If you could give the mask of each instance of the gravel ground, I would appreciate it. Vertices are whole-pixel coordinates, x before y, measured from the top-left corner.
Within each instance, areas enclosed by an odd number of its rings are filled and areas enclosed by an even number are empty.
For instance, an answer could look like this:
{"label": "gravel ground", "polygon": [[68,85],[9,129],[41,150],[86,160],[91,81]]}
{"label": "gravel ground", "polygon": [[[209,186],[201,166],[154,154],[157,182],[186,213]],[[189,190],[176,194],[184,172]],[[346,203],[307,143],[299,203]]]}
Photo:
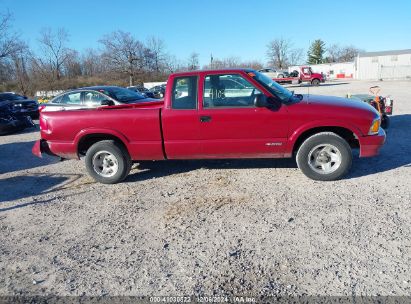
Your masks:
{"label": "gravel ground", "polygon": [[293,160],[245,160],[149,162],[135,167],[126,181],[116,185],[97,184],[86,174],[83,162],[58,160],[48,157],[40,159],[30,154],[33,143],[39,136],[37,131],[0,137],[0,295],[214,295],[336,295],[345,296],[368,295],[411,295],[411,289],[411,152],[411,82],[351,82],[326,83],[319,87],[292,87],[298,93],[306,93],[343,96],[347,93],[366,93],[370,85],[379,84],[384,95],[391,94],[396,102],[387,141],[378,158],[355,159],[350,175],[342,181],[324,183],[307,179],[297,168]]}

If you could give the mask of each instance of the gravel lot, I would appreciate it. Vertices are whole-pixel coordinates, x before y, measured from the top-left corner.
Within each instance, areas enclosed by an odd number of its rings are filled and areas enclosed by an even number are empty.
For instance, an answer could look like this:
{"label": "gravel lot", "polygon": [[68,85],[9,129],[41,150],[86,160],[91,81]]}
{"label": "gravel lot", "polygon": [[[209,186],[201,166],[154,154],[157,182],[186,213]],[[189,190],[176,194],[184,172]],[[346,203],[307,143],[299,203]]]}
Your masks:
{"label": "gravel lot", "polygon": [[306,93],[343,96],[347,93],[365,93],[371,85],[381,85],[383,95],[391,94],[395,100],[394,113],[386,144],[377,158],[355,159],[351,173],[345,180],[334,182],[317,182],[307,179],[297,168],[293,160],[249,160],[149,162],[135,167],[126,181],[117,185],[96,184],[86,173],[83,162],[58,160],[48,157],[40,159],[31,155],[31,146],[39,136],[37,131],[0,137],[0,295],[230,295],[234,294],[251,295],[411,295],[411,82],[350,82],[325,83],[319,87],[292,87],[298,93]]}

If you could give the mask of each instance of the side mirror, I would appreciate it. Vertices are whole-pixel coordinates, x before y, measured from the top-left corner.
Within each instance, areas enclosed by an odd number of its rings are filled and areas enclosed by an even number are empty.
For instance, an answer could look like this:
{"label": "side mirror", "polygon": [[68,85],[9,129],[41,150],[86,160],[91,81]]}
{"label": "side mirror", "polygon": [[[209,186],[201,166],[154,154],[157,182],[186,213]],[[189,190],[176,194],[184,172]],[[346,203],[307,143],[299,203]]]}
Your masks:
{"label": "side mirror", "polygon": [[106,100],[101,101],[101,105],[104,106],[110,106],[114,105],[114,102],[111,100],[106,99]]}
{"label": "side mirror", "polygon": [[281,104],[281,103],[276,97],[270,96],[268,97],[263,94],[258,94],[257,96],[256,94],[254,101],[254,105],[257,107],[265,107],[271,109],[276,109],[280,108]]}
{"label": "side mirror", "polygon": [[267,97],[263,94],[257,94],[254,99],[254,106],[257,107],[266,107],[268,106]]}

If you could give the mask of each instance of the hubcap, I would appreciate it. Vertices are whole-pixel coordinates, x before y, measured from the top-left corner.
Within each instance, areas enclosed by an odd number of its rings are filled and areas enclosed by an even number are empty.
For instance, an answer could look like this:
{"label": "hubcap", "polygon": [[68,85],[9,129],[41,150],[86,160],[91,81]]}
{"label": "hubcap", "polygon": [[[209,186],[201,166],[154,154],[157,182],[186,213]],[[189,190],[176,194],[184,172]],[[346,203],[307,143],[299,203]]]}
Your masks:
{"label": "hubcap", "polygon": [[118,169],[118,162],[116,157],[111,153],[107,151],[98,151],[93,157],[93,168],[96,173],[104,177],[111,177],[115,175],[117,173]]}
{"label": "hubcap", "polygon": [[308,155],[308,163],[311,169],[318,173],[323,174],[329,174],[334,172],[340,167],[342,158],[339,150],[334,146],[330,144],[322,144],[318,145],[311,150]]}

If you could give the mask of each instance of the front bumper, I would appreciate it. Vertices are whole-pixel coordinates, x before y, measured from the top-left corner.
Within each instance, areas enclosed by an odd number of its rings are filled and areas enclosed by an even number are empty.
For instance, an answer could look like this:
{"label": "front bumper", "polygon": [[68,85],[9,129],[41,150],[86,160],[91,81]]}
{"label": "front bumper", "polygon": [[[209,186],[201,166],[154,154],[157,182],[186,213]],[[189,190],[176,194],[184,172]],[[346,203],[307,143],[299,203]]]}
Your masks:
{"label": "front bumper", "polygon": [[378,155],[379,153],[380,148],[384,145],[386,138],[386,133],[380,126],[378,134],[374,135],[361,137],[359,138],[360,144],[360,157],[370,157]]}

